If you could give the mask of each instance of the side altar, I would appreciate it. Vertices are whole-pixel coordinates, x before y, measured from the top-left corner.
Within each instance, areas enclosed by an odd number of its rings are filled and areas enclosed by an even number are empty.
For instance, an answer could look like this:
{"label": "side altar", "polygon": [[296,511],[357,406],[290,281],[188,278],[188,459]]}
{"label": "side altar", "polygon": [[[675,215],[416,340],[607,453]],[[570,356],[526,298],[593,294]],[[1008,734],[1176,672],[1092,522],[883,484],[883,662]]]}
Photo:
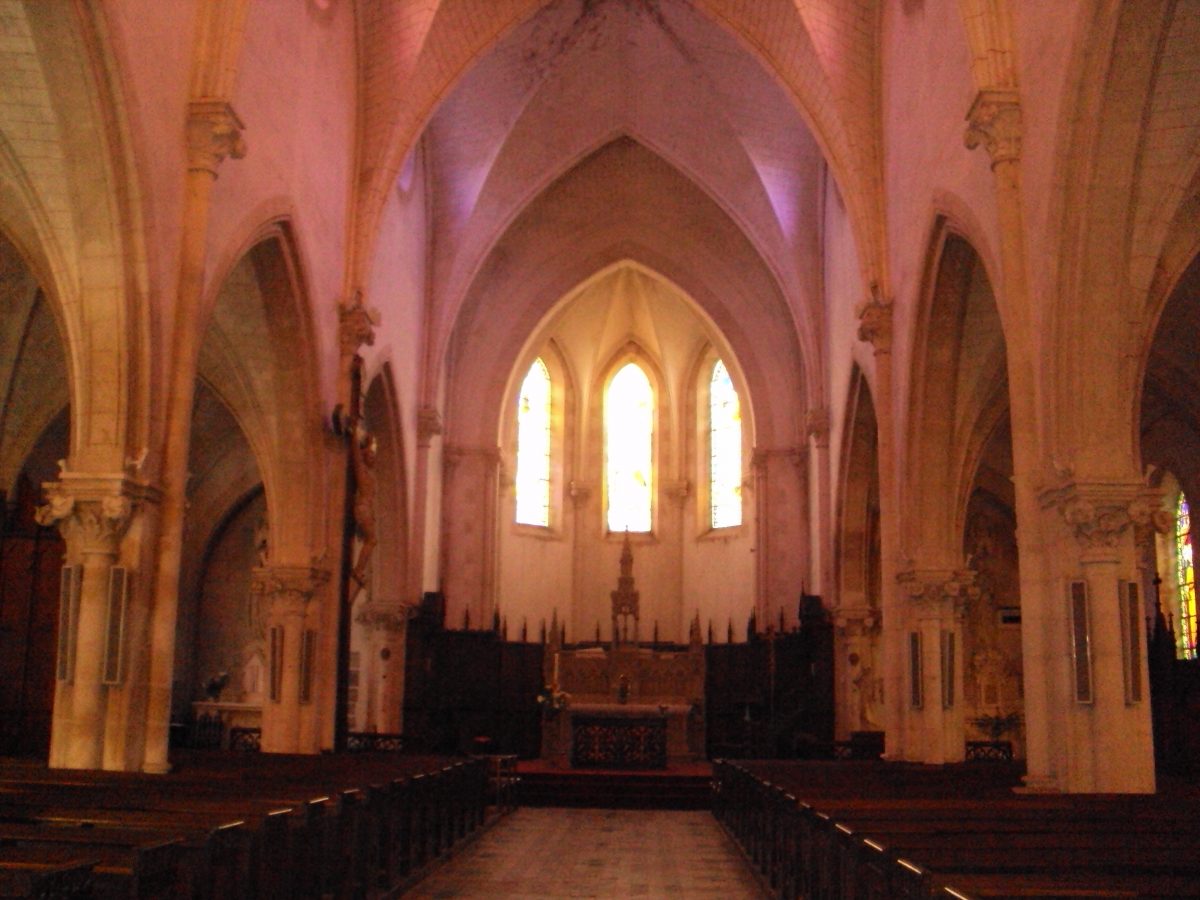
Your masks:
{"label": "side altar", "polygon": [[587,768],[651,769],[705,758],[705,723],[704,719],[705,657],[698,617],[692,620],[687,648],[666,650],[639,644],[639,595],[634,587],[632,550],[627,534],[622,553],[617,590],[612,592],[612,643],[607,647],[570,648],[564,645],[556,617],[551,628],[543,664],[546,686],[542,723],[542,758],[554,765]]}

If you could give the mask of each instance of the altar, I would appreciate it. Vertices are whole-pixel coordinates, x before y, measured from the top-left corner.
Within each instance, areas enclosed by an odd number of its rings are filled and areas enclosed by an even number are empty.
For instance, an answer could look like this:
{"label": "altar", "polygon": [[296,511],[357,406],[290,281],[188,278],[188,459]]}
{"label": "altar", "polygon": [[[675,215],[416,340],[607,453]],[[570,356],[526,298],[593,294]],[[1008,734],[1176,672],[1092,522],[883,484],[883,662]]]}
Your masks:
{"label": "altar", "polygon": [[705,756],[704,698],[705,682],[705,658],[698,617],[691,623],[689,643],[680,649],[641,646],[638,640],[638,593],[633,586],[631,547],[627,538],[623,549],[618,587],[613,593],[613,639],[609,646],[564,647],[557,621],[553,622],[544,660],[544,683],[548,686],[543,709],[542,734],[542,758],[552,765],[592,768],[647,769],[664,768],[673,763],[700,760]]}

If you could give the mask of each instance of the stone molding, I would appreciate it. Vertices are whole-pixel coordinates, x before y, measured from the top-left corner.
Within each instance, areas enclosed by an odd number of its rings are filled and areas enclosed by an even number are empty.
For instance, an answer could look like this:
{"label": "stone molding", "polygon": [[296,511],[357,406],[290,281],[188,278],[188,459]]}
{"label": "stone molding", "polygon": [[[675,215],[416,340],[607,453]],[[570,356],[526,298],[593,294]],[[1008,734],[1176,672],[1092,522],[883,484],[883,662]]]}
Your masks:
{"label": "stone molding", "polygon": [[339,306],[339,345],[342,356],[347,359],[355,355],[361,345],[372,346],[375,338],[374,329],[380,322],[379,312],[364,305],[361,291],[356,291],[351,303]]}
{"label": "stone molding", "polygon": [[861,607],[837,611],[834,615],[834,626],[839,636],[848,637],[868,637],[880,635],[882,628],[882,614],[880,610],[868,607]]}
{"label": "stone molding", "polygon": [[36,521],[43,526],[57,526],[68,544],[77,543],[83,553],[97,553],[116,556],[122,539],[130,527],[136,507],[147,501],[156,502],[160,492],[142,483],[121,476],[89,475],[64,471],[59,481],[43,483],[47,502],[36,510]]}
{"label": "stone molding", "polygon": [[1018,93],[1012,90],[982,90],[977,95],[966,117],[968,124],[964,137],[965,146],[972,151],[982,144],[988,153],[994,169],[1000,163],[1019,160],[1021,151],[1022,117]]}
{"label": "stone molding", "polygon": [[806,410],[806,432],[818,447],[828,447],[831,424],[831,417],[829,407],[817,407]]}
{"label": "stone molding", "polygon": [[774,449],[756,448],[752,451],[751,461],[751,468],[764,473],[770,467],[770,463],[775,460],[781,460],[788,461],[798,469],[803,469],[807,458],[806,448],[800,447],[786,447]]}
{"label": "stone molding", "polygon": [[872,296],[856,310],[859,320],[858,339],[873,345],[877,354],[890,353],[892,347],[893,327],[892,304],[883,302],[877,285],[872,285]]}
{"label": "stone molding", "polygon": [[960,618],[964,615],[967,602],[978,598],[982,592],[975,582],[977,573],[971,570],[919,570],[913,569],[897,574],[897,582],[912,603],[919,618],[938,618],[948,615]]}
{"label": "stone molding", "polygon": [[1040,497],[1042,509],[1057,508],[1081,548],[1086,551],[1108,551],[1116,548],[1130,528],[1142,528],[1163,533],[1169,532],[1172,524],[1171,513],[1161,508],[1161,491],[1141,484],[1072,482],[1043,491]]}
{"label": "stone molding", "polygon": [[403,632],[410,617],[410,608],[402,606],[386,606],[368,603],[355,615],[355,621],[373,630],[393,634],[398,634]]}
{"label": "stone molding", "polygon": [[590,499],[593,491],[593,487],[590,483],[580,480],[572,480],[569,484],[568,494],[576,507],[582,507],[586,505]]}
{"label": "stone molding", "polygon": [[671,500],[678,504],[682,504],[690,496],[692,487],[690,480],[686,478],[670,481],[664,481],[663,486],[664,494]]}
{"label": "stone molding", "polygon": [[418,445],[422,447],[429,447],[433,437],[443,434],[443,426],[441,414],[437,408],[430,406],[421,406],[417,412],[417,435]]}
{"label": "stone molding", "polygon": [[313,597],[330,579],[330,573],[326,570],[305,566],[270,565],[253,569],[251,575],[251,594],[269,602],[268,609],[286,614],[301,613]]}
{"label": "stone molding", "polygon": [[187,162],[189,171],[205,171],[216,177],[221,162],[228,157],[239,159],[245,157],[246,145],[242,135],[244,125],[228,102],[221,100],[196,100],[189,102],[187,116]]}

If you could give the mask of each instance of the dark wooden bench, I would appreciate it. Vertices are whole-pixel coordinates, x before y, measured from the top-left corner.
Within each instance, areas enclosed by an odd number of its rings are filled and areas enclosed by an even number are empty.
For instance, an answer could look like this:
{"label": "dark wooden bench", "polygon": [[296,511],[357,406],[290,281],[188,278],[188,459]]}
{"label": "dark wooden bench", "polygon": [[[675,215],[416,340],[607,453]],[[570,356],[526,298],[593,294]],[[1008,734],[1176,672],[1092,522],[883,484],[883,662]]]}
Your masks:
{"label": "dark wooden bench", "polygon": [[62,900],[62,898],[91,898],[93,894],[93,861],[86,861],[63,863],[49,863],[0,859],[0,898],[30,898]]}
{"label": "dark wooden bench", "polygon": [[[114,844],[141,834],[180,838],[188,872],[212,872],[215,888],[208,894],[190,887],[185,892],[193,896],[261,896],[272,897],[362,896],[388,892],[418,867],[445,852],[483,824],[487,798],[487,773],[483,761],[449,761],[440,757],[410,757],[368,752],[349,757],[197,755],[185,757],[181,770],[166,777],[126,773],[50,770],[40,767],[0,765],[0,827],[105,829],[104,842]],[[236,832],[213,845],[212,834],[227,825]],[[47,841],[68,843],[59,831]],[[206,879],[193,873],[188,884],[198,884]]]}

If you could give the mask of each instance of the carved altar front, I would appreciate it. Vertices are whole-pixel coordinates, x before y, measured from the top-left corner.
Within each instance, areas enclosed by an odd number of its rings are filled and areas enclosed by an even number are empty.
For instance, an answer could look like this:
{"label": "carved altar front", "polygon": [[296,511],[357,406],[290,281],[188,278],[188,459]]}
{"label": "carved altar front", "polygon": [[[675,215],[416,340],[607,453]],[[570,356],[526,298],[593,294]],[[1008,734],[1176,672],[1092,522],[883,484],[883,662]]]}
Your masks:
{"label": "carved altar front", "polygon": [[557,682],[552,675],[547,681],[566,697],[560,709],[549,708],[543,716],[542,756],[548,761],[584,767],[623,768],[661,768],[670,763],[704,758],[704,648],[698,644],[681,651],[657,651],[643,647],[574,649],[549,646],[547,654],[548,668],[557,669]]}

